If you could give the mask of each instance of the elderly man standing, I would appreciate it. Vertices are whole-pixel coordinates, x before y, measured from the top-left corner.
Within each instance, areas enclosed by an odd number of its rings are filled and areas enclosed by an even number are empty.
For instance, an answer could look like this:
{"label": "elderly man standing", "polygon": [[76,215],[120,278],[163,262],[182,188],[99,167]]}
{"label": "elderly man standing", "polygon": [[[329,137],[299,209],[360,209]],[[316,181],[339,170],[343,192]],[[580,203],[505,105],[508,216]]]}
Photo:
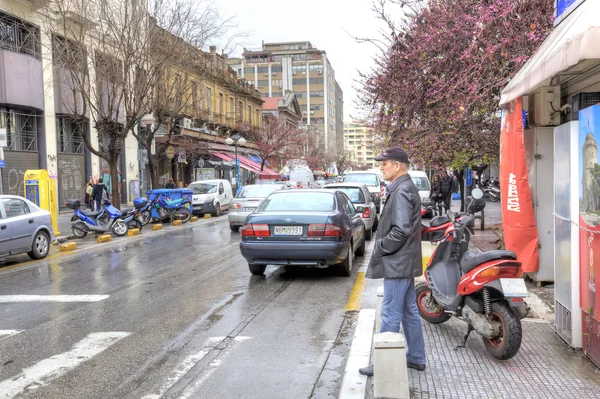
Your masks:
{"label": "elderly man standing", "polygon": [[[408,172],[409,162],[407,152],[395,146],[374,159],[381,162],[380,167],[384,180],[391,181],[387,188],[387,199],[381,215],[374,248],[367,271],[366,277],[372,279],[384,278],[384,295],[381,310],[381,333],[386,332],[399,333],[401,323],[408,347],[407,354],[407,367],[422,371],[426,369],[426,359],[421,319],[417,308],[414,278],[422,275],[421,234],[421,203],[419,193]],[[360,374],[373,376],[373,365],[359,369]]]}

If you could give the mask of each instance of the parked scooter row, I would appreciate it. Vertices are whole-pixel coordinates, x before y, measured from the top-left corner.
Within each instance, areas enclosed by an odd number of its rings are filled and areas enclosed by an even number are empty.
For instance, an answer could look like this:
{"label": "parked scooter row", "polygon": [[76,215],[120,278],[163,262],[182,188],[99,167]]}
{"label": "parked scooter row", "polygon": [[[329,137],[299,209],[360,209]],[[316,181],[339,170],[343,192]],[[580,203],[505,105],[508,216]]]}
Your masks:
{"label": "parked scooter row", "polygon": [[174,220],[180,220],[184,223],[188,222],[192,216],[192,206],[191,201],[187,198],[183,198],[172,200],[170,200],[162,196],[156,196],[150,201],[144,207],[140,209],[140,222],[145,226],[153,220],[157,221]]}
{"label": "parked scooter row", "polygon": [[467,228],[474,220],[473,214],[482,210],[486,204],[481,189],[475,189],[469,207],[468,214],[459,220],[449,211],[447,215],[451,224],[445,231],[444,238],[437,246],[425,270],[425,281],[416,285],[417,303],[421,317],[431,323],[437,324],[445,322],[454,316],[468,323],[468,331],[460,347],[464,347],[471,331],[475,330],[482,338],[487,351],[498,359],[505,360],[512,358],[520,349],[522,337],[521,319],[527,315],[528,309],[523,299],[528,296],[522,273],[521,265],[514,252],[503,250],[483,252],[468,251]]}

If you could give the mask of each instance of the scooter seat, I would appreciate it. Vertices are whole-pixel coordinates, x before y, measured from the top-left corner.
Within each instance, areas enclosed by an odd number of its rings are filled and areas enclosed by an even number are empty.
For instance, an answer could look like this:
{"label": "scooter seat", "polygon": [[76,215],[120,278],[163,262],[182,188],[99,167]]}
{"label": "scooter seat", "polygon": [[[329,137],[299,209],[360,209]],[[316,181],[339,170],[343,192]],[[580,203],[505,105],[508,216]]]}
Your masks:
{"label": "scooter seat", "polygon": [[491,260],[502,259],[517,259],[516,255],[513,251],[505,250],[495,250],[481,253],[474,251],[467,251],[462,257],[460,264],[460,268],[463,273],[467,273],[479,265],[483,263]]}
{"label": "scooter seat", "polygon": [[90,217],[94,217],[98,216],[99,212],[83,210],[80,210],[81,213],[86,216]]}
{"label": "scooter seat", "polygon": [[430,224],[431,227],[436,227],[440,226],[449,222],[451,220],[446,216],[442,216],[444,215],[440,216],[437,216],[431,219]]}
{"label": "scooter seat", "polygon": [[122,209],[121,210],[121,214],[124,215],[125,215],[132,211],[135,208],[124,208]]}

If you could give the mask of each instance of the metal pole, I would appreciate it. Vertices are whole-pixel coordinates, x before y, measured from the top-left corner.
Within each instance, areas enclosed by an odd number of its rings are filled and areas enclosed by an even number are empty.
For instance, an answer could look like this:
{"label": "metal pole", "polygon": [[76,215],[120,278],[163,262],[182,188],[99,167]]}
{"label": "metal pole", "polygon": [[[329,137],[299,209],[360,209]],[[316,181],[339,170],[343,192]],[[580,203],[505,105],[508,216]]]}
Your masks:
{"label": "metal pole", "polygon": [[239,190],[240,186],[240,174],[238,157],[237,152],[237,142],[236,140],[235,149],[236,168],[236,180],[237,184],[236,191]]}
{"label": "metal pole", "polygon": [[[0,169],[0,195],[4,194],[3,193],[3,187],[2,176],[2,172],[3,168],[1,166]],[[0,146],[0,160],[4,160],[4,156],[3,147]]]}

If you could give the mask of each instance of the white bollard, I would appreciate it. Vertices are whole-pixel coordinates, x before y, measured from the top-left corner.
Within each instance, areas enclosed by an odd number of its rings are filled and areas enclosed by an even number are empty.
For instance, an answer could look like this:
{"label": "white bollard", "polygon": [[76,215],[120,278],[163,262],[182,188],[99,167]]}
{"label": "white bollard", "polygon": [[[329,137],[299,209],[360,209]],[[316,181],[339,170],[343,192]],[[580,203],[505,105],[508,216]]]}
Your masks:
{"label": "white bollard", "polygon": [[384,292],[384,288],[385,287],[381,286],[377,288],[376,313],[375,330],[376,334],[380,332],[381,320],[381,309],[383,300]]}
{"label": "white bollard", "polygon": [[404,335],[399,333],[386,332],[384,333],[375,334],[374,339],[374,398],[409,399],[410,397],[406,356],[406,344]]}

